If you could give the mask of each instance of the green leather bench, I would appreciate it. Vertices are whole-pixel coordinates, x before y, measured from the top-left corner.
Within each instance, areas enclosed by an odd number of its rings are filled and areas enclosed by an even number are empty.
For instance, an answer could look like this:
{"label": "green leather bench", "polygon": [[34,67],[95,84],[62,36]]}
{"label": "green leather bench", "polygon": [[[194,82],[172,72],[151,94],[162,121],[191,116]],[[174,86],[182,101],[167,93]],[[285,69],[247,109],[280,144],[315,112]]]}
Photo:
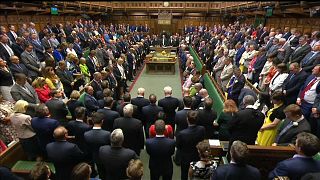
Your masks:
{"label": "green leather bench", "polygon": [[[18,174],[24,175],[25,174],[29,174],[34,167],[37,162],[38,161],[23,161],[19,160],[21,161],[17,161],[11,169],[12,172]],[[53,164],[54,163],[50,163],[46,162],[46,163],[49,167],[52,173],[55,173],[55,168]]]}

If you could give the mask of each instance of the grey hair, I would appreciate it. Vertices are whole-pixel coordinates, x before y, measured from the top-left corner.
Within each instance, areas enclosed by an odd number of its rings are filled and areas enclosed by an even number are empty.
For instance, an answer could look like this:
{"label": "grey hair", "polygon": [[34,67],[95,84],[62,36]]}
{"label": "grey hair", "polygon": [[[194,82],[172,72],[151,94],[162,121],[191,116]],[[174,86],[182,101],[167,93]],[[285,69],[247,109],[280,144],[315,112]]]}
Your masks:
{"label": "grey hair", "polygon": [[141,87],[140,88],[139,87],[137,91],[138,95],[144,94],[145,93],[145,89]]}
{"label": "grey hair", "polygon": [[167,87],[163,87],[165,88],[163,89],[165,94],[172,94],[172,88],[169,86],[165,86]]}
{"label": "grey hair", "polygon": [[113,130],[110,136],[110,141],[112,146],[122,146],[123,140],[124,142],[124,138],[123,131],[121,129],[117,128],[118,129]]}
{"label": "grey hair", "polygon": [[251,95],[246,95],[243,99],[243,104],[248,105],[254,105],[255,101],[254,97]]}
{"label": "grey hair", "polygon": [[132,104],[128,104],[126,105],[125,105],[123,109],[123,113],[125,117],[132,117],[133,111],[133,105]]}

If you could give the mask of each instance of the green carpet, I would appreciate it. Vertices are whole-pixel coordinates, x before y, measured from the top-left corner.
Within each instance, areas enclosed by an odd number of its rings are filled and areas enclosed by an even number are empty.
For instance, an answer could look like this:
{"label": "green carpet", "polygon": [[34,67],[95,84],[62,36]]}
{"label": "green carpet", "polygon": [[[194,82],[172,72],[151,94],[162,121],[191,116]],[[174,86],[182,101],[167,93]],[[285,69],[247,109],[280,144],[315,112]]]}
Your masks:
{"label": "green carpet", "polygon": [[[180,99],[182,96],[181,83],[179,67],[177,62],[175,66],[175,74],[173,75],[154,75],[146,74],[146,68],[144,68],[137,80],[132,88],[130,93],[132,98],[136,97],[137,95],[137,89],[141,87],[145,88],[145,98],[149,99],[148,98],[150,94],[154,94],[156,95],[158,100],[163,98],[164,96],[163,89],[166,85],[172,87],[173,91],[173,92],[172,96]],[[140,155],[140,159],[143,163],[144,167],[144,174],[142,179],[145,180],[150,180],[150,173],[148,165],[149,165],[149,156],[145,150],[146,149],[142,150]],[[176,180],[180,179],[180,166],[177,166],[173,163],[174,164],[173,169],[173,175],[172,180]]]}

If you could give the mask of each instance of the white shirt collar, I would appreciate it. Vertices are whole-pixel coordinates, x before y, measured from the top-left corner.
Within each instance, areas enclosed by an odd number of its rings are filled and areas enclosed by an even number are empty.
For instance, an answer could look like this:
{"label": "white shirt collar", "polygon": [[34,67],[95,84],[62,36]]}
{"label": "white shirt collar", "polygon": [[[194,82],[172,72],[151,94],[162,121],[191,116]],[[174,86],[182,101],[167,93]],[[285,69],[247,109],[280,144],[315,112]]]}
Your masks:
{"label": "white shirt collar", "polygon": [[83,122],[83,120],[77,119],[76,120],[76,121],[81,122]]}
{"label": "white shirt collar", "polygon": [[143,99],[144,96],[139,95],[136,97],[142,97]]}
{"label": "white shirt collar", "polygon": [[91,129],[101,129],[101,127],[94,127]]}
{"label": "white shirt collar", "polygon": [[110,110],[112,108],[106,107],[103,108]]}
{"label": "white shirt collar", "polygon": [[166,137],[163,135],[156,135],[156,137]]}
{"label": "white shirt collar", "polygon": [[246,106],[246,108],[248,108],[255,109],[254,105],[250,105]]}

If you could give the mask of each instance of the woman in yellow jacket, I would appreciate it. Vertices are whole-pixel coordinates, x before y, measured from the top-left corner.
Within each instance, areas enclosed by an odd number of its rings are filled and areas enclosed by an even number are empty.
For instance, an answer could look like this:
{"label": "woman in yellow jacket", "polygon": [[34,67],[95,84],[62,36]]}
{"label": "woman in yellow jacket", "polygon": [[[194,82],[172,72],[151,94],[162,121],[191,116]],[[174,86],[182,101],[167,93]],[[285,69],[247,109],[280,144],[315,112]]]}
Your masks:
{"label": "woman in yellow jacket", "polygon": [[277,91],[272,94],[271,101],[272,99],[273,108],[267,111],[265,121],[258,133],[257,141],[258,145],[263,146],[271,146],[275,141],[278,131],[277,132],[280,123],[282,119],[286,117],[283,111],[286,106],[285,107],[284,100],[284,96],[281,91]]}
{"label": "woman in yellow jacket", "polygon": [[43,76],[45,79],[45,81],[48,86],[51,90],[61,90],[59,91],[64,92],[63,84],[61,82],[59,78],[55,73],[55,72],[53,68],[48,66],[49,67],[45,67],[43,71]]}

